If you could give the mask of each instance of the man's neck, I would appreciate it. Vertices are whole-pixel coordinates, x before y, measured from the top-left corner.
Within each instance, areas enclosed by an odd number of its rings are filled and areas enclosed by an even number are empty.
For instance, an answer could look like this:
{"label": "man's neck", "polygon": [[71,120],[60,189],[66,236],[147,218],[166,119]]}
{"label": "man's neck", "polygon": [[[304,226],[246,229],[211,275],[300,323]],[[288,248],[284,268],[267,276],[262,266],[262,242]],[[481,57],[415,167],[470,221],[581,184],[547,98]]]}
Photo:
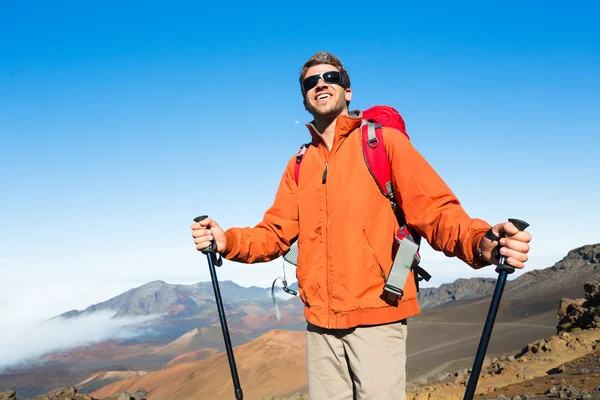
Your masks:
{"label": "man's neck", "polygon": [[333,144],[334,139],[336,122],[336,118],[332,119],[333,120],[327,119],[315,120],[314,123],[315,127],[321,135],[326,144],[329,149],[331,149]]}
{"label": "man's neck", "polygon": [[322,136],[328,148],[331,150],[334,141],[336,124],[337,118],[340,115],[348,115],[347,109],[334,117],[323,117],[319,119],[315,118],[314,123],[315,127]]}

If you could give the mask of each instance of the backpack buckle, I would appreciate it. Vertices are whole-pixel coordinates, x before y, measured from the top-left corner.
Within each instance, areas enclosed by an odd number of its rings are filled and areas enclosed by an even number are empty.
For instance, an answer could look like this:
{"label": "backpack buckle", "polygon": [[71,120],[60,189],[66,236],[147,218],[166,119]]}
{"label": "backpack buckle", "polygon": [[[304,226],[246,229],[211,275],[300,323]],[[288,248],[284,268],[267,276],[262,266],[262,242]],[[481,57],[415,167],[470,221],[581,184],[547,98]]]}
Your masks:
{"label": "backpack buckle", "polygon": [[296,156],[296,163],[299,164],[302,160],[307,150],[308,146],[305,144],[303,144],[300,149]]}
{"label": "backpack buckle", "polygon": [[367,124],[367,134],[368,136],[367,143],[370,148],[374,148],[378,146],[379,142],[379,140],[376,134],[376,129],[381,129],[381,124],[377,124],[370,121]]}
{"label": "backpack buckle", "polygon": [[401,240],[400,245],[396,253],[392,267],[385,285],[384,290],[393,295],[403,297],[403,288],[415,261],[415,256],[418,250],[418,245],[411,240]]}

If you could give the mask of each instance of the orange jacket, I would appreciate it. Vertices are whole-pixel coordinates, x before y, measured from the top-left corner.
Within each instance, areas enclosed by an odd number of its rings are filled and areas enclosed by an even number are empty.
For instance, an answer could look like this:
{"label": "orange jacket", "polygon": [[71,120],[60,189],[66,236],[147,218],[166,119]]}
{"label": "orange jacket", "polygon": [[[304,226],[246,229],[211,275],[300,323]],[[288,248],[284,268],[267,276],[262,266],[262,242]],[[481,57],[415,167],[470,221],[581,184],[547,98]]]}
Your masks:
{"label": "orange jacket", "polygon": [[[360,130],[361,117],[342,115],[337,118],[333,145],[331,152],[313,125],[308,124],[313,140],[302,162],[297,185],[294,176],[295,156],[289,160],[273,204],[259,224],[251,228],[231,228],[226,231],[227,247],[223,253],[226,259],[248,263],[269,261],[282,255],[297,236],[299,254],[296,272],[300,297],[304,301],[306,321],[321,327],[338,329],[397,321],[419,313],[414,280],[411,273],[407,280],[401,301],[394,306],[384,300],[383,287],[393,262],[393,244],[398,225],[388,199],[382,195],[363,158]],[[480,238],[491,226],[483,220],[469,218],[458,200],[442,179],[399,131],[384,127],[382,132],[388,156],[391,163],[394,192],[409,224],[437,250],[443,251],[447,256],[455,256],[475,268],[482,266],[474,258]]]}

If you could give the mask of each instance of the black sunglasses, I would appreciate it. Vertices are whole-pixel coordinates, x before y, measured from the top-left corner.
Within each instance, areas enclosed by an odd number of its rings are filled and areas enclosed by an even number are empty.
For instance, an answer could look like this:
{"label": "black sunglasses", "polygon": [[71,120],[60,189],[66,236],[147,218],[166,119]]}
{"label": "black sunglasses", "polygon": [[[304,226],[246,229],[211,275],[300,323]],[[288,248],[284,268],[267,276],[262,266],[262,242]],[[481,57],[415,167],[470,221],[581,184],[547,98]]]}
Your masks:
{"label": "black sunglasses", "polygon": [[345,83],[343,78],[340,72],[336,71],[328,71],[323,73],[315,75],[310,76],[304,79],[302,83],[303,92],[306,93],[317,85],[320,78],[326,83],[331,84],[337,84],[345,88]]}

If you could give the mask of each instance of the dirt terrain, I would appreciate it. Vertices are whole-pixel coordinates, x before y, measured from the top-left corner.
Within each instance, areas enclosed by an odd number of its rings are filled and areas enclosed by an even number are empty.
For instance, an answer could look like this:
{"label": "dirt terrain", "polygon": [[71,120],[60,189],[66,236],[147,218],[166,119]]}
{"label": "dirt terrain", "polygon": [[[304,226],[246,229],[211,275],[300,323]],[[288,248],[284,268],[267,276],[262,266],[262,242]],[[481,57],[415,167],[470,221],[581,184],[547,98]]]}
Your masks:
{"label": "dirt terrain", "polygon": [[[600,349],[600,329],[596,328],[572,333],[563,333],[533,342],[517,353],[492,358],[486,357],[478,383],[475,398],[482,399],[494,399],[502,395],[512,399],[517,395],[532,396],[520,398],[533,398],[534,395],[541,396],[545,395],[552,396],[551,389],[556,386],[554,390],[566,391],[576,387],[578,392],[585,390],[593,394],[600,378],[599,363],[592,367],[598,360]],[[457,400],[463,398],[470,375],[470,367],[451,373],[441,373],[429,379],[419,379],[407,389],[408,400]]]}
{"label": "dirt terrain", "polygon": [[600,399],[600,350],[597,350],[593,353],[562,365],[554,369],[551,369],[547,375],[523,382],[507,386],[485,395],[480,395],[475,398],[479,399],[485,399],[506,398],[513,399],[517,396],[522,399],[554,399],[559,398],[582,399]]}
{"label": "dirt terrain", "polygon": [[[496,358],[487,357],[483,365],[475,393],[481,398],[535,398],[592,398],[600,396],[600,305],[600,282],[592,281],[584,285],[585,298],[573,299],[562,298],[557,314],[558,319],[557,334],[532,342],[518,352]],[[419,378],[408,388],[408,400],[462,399],[470,377],[470,369],[466,368],[454,373],[441,373],[431,379]]]}

